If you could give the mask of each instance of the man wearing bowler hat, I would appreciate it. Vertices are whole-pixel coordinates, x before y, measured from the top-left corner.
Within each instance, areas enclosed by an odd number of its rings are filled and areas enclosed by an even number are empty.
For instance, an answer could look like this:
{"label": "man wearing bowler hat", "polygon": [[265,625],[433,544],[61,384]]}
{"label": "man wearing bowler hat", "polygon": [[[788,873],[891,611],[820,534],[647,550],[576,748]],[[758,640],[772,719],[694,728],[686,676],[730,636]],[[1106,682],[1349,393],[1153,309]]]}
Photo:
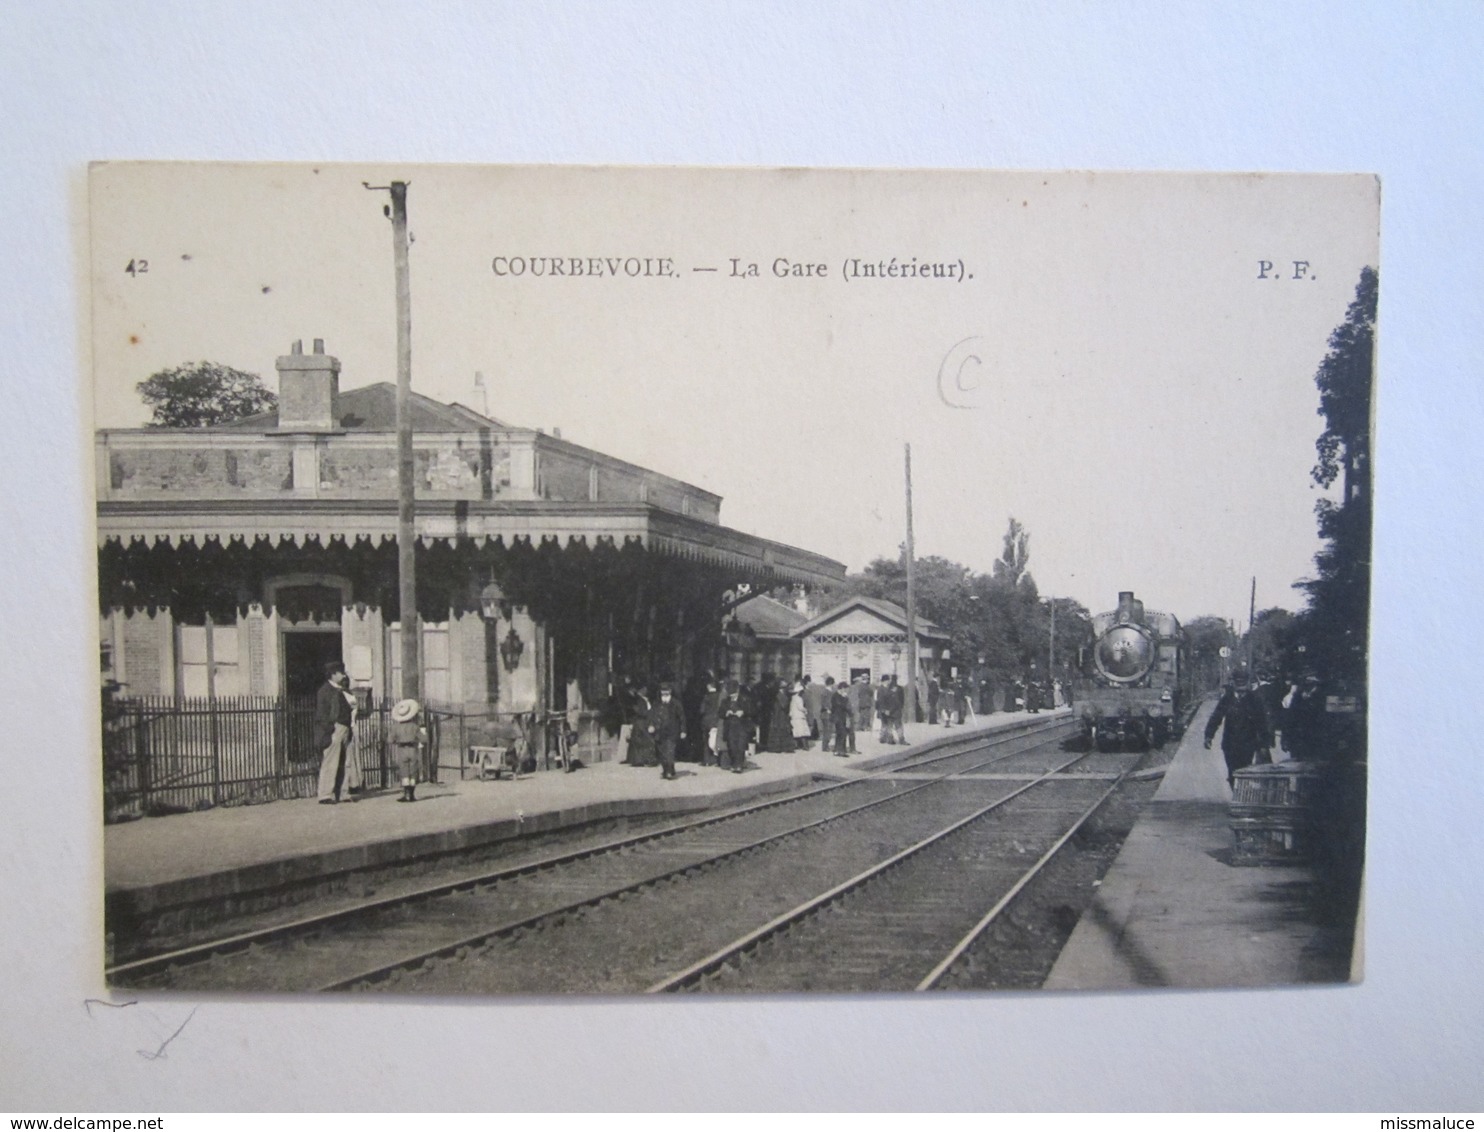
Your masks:
{"label": "man wearing bowler hat", "polygon": [[674,698],[672,685],[665,683],[660,685],[660,699],[653,705],[648,718],[648,730],[654,741],[662,771],[662,778],[669,780],[677,777],[675,770],[675,754],[677,743],[686,738],[684,716],[680,705]]}

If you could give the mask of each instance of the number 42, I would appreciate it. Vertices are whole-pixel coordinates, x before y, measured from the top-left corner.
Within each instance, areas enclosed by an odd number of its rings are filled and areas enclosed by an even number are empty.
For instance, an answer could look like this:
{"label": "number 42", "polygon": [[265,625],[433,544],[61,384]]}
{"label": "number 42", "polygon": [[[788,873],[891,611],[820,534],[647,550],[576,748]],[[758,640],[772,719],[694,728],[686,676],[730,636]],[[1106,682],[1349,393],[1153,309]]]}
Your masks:
{"label": "number 42", "polygon": [[135,276],[142,274],[147,273],[149,267],[148,260],[144,259],[131,259],[125,269],[125,273]]}

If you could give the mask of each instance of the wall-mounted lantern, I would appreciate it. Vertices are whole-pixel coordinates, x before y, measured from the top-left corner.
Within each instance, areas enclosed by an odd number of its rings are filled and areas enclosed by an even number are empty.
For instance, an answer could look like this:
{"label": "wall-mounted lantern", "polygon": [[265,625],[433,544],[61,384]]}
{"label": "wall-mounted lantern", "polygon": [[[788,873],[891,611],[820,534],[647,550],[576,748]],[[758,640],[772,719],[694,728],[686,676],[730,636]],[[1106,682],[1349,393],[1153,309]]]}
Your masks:
{"label": "wall-mounted lantern", "polygon": [[524,643],[512,625],[507,634],[499,646],[499,652],[507,672],[513,673],[519,666],[524,649]]}

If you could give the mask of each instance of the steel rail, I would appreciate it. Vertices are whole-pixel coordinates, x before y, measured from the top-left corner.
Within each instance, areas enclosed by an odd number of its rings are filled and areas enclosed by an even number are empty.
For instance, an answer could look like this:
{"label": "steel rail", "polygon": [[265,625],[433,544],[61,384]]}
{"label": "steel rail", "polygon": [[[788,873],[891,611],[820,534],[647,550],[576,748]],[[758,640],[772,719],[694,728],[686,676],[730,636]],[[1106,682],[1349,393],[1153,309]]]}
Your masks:
{"label": "steel rail", "polygon": [[[395,972],[469,948],[479,946],[489,940],[537,925],[542,921],[601,903],[621,894],[653,885],[663,880],[714,864],[887,803],[896,802],[917,792],[978,770],[1024,752],[1011,752],[964,769],[951,772],[904,789],[730,848],[683,862],[670,868],[555,907],[546,908],[518,919],[497,924],[451,942],[408,954],[316,988],[316,993],[347,990],[364,983],[380,981]],[[786,801],[796,801],[824,792],[815,791]],[[1004,801],[1024,791],[1033,781],[1000,801]],[[1019,736],[1038,733],[1046,728],[1019,732]],[[472,882],[462,882],[460,888],[476,887]],[[1069,765],[1089,756],[1084,754],[1064,765]],[[850,783],[832,784],[831,789]]]}
{"label": "steel rail", "polygon": [[734,956],[752,948],[762,941],[884,873],[961,829],[1003,806],[1036,786],[1053,778],[1068,767],[1090,756],[1091,752],[1081,754],[1031,780],[1004,796],[839,884],[784,913],[679,972],[647,988],[646,995],[674,991],[693,983]]}
{"label": "steel rail", "polygon": [[696,816],[634,834],[628,834],[574,850],[561,851],[504,868],[306,916],[290,921],[147,955],[105,968],[105,980],[149,977],[171,967],[204,961],[215,956],[336,925],[341,922],[403,905],[413,904],[626,848],[699,829],[771,809],[802,802],[836,790],[895,774],[903,770],[961,757],[976,745],[1001,746],[1020,738],[1039,735],[1070,722],[1063,718],[994,735],[980,732],[954,737],[938,748],[918,754],[904,753],[904,761],[799,793]]}
{"label": "steel rail", "polygon": [[1118,788],[1130,773],[1125,770],[1110,786],[1075,822],[1015,883],[990,909],[984,916],[955,946],[948,954],[913,990],[918,991],[930,990],[947,971],[974,943],[991,924],[1056,855]]}

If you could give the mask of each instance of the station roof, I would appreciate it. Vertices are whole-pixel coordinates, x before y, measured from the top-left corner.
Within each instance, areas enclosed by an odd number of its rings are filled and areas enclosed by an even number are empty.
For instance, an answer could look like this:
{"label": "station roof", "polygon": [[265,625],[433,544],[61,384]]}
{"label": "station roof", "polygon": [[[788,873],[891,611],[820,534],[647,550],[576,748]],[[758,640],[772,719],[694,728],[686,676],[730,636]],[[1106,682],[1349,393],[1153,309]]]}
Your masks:
{"label": "station roof", "polygon": [[[396,387],[394,383],[381,382],[339,392],[335,397],[335,415],[339,428],[346,431],[396,431]],[[443,403],[411,390],[410,401],[413,432],[465,432],[483,429],[510,430],[516,426],[479,413],[456,402]],[[278,413],[276,409],[211,426],[222,429],[270,432],[278,427]]]}
{"label": "station roof", "polygon": [[[641,545],[646,551],[723,567],[758,586],[839,584],[845,573],[844,565],[819,554],[724,527],[718,521],[720,495],[535,430],[514,426],[459,405],[412,393],[413,435],[460,456],[461,486],[417,498],[415,528],[418,542],[529,543]],[[396,541],[397,507],[393,478],[373,476],[371,488],[329,496],[287,488],[275,472],[265,479],[259,467],[287,468],[296,434],[279,433],[276,410],[206,428],[98,430],[98,536],[100,544],[214,544]],[[383,382],[335,393],[335,417],[340,427],[324,434],[318,447],[364,453],[379,442],[373,434],[395,433],[396,385]],[[488,441],[537,453],[526,484],[517,491],[507,484],[493,498],[471,462]],[[161,490],[159,470],[139,473],[140,488],[112,483],[117,452],[151,469],[151,460],[169,460],[171,490]],[[257,475],[250,491],[230,468]],[[548,459],[555,464],[552,482],[542,481],[540,470]],[[603,495],[614,483],[628,491]]]}
{"label": "station roof", "polygon": [[738,605],[733,614],[744,624],[750,627],[758,638],[790,639],[793,635],[794,630],[806,620],[805,616],[786,604],[766,595],[757,595]]}
{"label": "station roof", "polygon": [[[906,611],[894,603],[885,600],[855,595],[797,626],[793,631],[793,636],[802,637],[826,630],[828,626],[857,610],[863,610],[880,620],[905,633],[907,629]],[[948,633],[926,618],[919,616],[916,620],[916,631],[918,636],[946,641],[950,639]]]}

